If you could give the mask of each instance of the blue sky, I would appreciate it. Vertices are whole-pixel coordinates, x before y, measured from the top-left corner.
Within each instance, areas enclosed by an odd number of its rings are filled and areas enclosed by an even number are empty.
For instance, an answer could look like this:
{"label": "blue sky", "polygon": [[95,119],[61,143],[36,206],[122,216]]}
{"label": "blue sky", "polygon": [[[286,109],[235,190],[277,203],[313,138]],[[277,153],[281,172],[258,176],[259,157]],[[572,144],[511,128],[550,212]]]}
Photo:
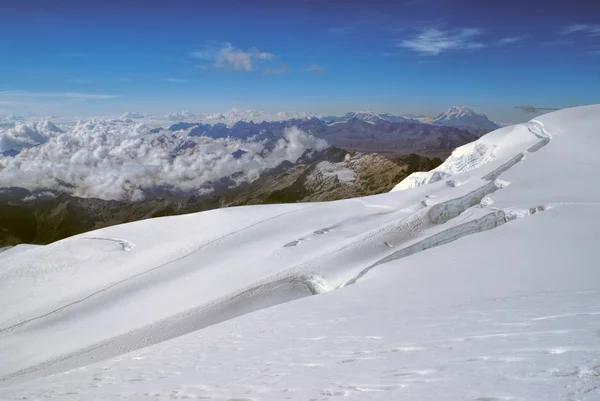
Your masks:
{"label": "blue sky", "polygon": [[524,104],[540,107],[565,107],[600,102],[600,2],[589,0],[553,1],[403,0],[393,1],[317,0],[145,1],[1,0],[0,5],[0,115],[10,113],[30,115],[109,115],[130,111],[162,113],[187,109],[197,112],[219,112],[235,107],[268,111],[300,111],[334,114],[363,109],[395,113],[436,114],[454,104],[466,104],[502,122],[530,119],[531,115],[513,107]]}

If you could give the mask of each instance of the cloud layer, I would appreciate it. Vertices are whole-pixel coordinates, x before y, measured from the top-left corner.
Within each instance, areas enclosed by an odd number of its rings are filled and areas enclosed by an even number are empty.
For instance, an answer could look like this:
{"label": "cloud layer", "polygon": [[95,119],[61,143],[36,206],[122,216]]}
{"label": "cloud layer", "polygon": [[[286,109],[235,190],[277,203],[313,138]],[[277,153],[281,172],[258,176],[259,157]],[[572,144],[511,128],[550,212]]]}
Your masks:
{"label": "cloud layer", "polygon": [[30,189],[49,189],[67,192],[77,196],[107,199],[141,199],[151,189],[170,187],[186,192],[201,193],[211,192],[211,183],[234,174],[236,183],[254,181],[266,169],[275,167],[285,160],[294,162],[308,149],[323,149],[328,146],[325,141],[306,134],[296,128],[289,129],[284,136],[265,148],[265,141],[246,141],[228,138],[188,137],[185,131],[179,132],[151,133],[149,127],[131,121],[113,120],[92,120],[79,123],[64,133],[49,123],[17,123],[14,128],[0,128],[0,147],[5,148],[21,148],[21,152],[14,157],[0,157],[0,187],[18,186]]}
{"label": "cloud layer", "polygon": [[230,42],[212,42],[208,42],[199,50],[191,53],[191,56],[197,59],[205,61],[211,62],[214,68],[231,69],[239,71],[252,71],[256,70],[254,63],[259,60],[267,61],[271,61],[275,58],[274,54],[262,51],[254,47],[244,51],[235,47]]}

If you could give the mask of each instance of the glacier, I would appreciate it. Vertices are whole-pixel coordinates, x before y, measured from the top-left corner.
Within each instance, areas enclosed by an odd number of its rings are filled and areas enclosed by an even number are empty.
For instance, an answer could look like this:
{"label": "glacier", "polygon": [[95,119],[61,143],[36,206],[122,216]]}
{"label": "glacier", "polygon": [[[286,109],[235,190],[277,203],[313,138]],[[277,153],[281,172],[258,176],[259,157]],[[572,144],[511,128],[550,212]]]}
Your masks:
{"label": "glacier", "polygon": [[366,400],[596,400],[600,399],[600,270],[596,267],[600,192],[594,184],[598,166],[600,104],[552,112],[527,123],[499,129],[457,150],[436,170],[405,179],[390,193],[335,202],[248,206],[140,221],[85,233],[45,246],[17,246],[0,252],[0,399],[114,399],[323,400],[347,399]]}

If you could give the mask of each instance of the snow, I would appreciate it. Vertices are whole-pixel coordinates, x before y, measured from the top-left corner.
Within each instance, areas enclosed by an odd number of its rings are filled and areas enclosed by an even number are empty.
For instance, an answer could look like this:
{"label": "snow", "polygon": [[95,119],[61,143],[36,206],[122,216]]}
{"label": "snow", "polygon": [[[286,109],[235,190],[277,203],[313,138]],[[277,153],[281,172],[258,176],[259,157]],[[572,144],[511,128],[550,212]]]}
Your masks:
{"label": "snow", "polygon": [[514,125],[496,130],[471,143],[462,146],[454,150],[449,157],[440,166],[428,172],[415,172],[394,187],[393,191],[410,188],[443,180],[458,174],[471,171],[492,162],[496,165],[500,163],[509,162],[516,158],[522,157],[522,152],[515,152],[515,147],[531,142],[531,135],[526,135],[522,133],[534,124],[535,122],[524,125]]}
{"label": "snow", "polygon": [[316,167],[325,177],[336,176],[340,183],[353,183],[356,179],[356,175],[354,171],[344,166],[345,162],[333,163],[327,161],[323,161],[318,163]]}
{"label": "snow", "polygon": [[438,125],[460,127],[467,127],[492,130],[499,128],[499,125],[491,121],[483,114],[477,113],[465,106],[453,106],[433,119],[432,118],[432,123]]}
{"label": "snow", "polygon": [[142,221],[86,233],[46,246],[0,253],[0,399],[117,399],[318,400],[561,400],[594,401],[600,399],[600,270],[596,267],[600,191],[592,184],[600,163],[597,153],[600,141],[595,131],[600,121],[600,106],[586,106],[548,114],[531,123],[505,128],[488,134],[475,144],[457,151],[440,171],[451,176],[428,184],[376,196],[334,202],[240,207]]}

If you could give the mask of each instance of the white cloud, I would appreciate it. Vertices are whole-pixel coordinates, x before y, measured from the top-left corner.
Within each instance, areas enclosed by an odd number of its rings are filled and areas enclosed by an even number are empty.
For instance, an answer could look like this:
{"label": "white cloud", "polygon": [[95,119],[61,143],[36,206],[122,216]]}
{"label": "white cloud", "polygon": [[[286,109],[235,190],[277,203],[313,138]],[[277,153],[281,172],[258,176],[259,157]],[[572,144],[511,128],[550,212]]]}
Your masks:
{"label": "white cloud", "polygon": [[324,70],[323,67],[322,67],[314,63],[309,65],[305,68],[305,71],[312,72],[313,72],[317,75],[321,75],[322,74]]}
{"label": "white cloud", "polygon": [[10,149],[17,150],[36,146],[46,142],[49,135],[60,131],[56,126],[50,123],[27,123],[16,120],[14,128],[9,128],[0,133],[0,153]]}
{"label": "white cloud", "polygon": [[474,28],[468,28],[449,30],[442,30],[435,28],[426,28],[413,38],[401,41],[397,46],[406,48],[425,55],[438,55],[444,52],[459,50],[468,50],[481,48],[486,46],[473,40],[484,32],[482,29]]}
{"label": "white cloud", "polygon": [[274,59],[275,55],[271,53],[261,51],[255,47],[253,47],[245,51],[235,47],[229,42],[217,42],[211,41],[206,44],[199,50],[191,53],[191,56],[200,60],[208,61],[212,61],[215,68],[228,68],[239,71],[253,71],[256,69],[253,63],[256,60],[270,61]]}
{"label": "white cloud", "polygon": [[574,24],[564,28],[561,33],[566,35],[568,34],[579,33],[586,34],[590,36],[600,36],[600,25],[580,24]]}
{"label": "white cloud", "polygon": [[249,49],[248,54],[249,54],[254,58],[262,60],[272,60],[275,58],[274,54],[266,52],[263,52],[259,51],[256,47],[252,47],[254,48]]}
{"label": "white cloud", "polygon": [[166,82],[175,83],[185,83],[189,82],[188,80],[176,78],[166,78],[165,80]]}
{"label": "white cloud", "polygon": [[[308,149],[323,149],[328,146],[325,141],[306,134],[296,128],[289,129],[282,138],[278,139],[271,151],[265,151],[266,141],[244,140],[230,138],[188,137],[186,132],[151,133],[147,126],[130,121],[112,120],[82,121],[65,132],[59,132],[47,124],[18,124],[18,128],[0,128],[0,143],[7,147],[17,146],[23,148],[15,157],[0,157],[0,187],[20,186],[29,189],[49,189],[65,191],[77,196],[110,199],[142,199],[144,192],[160,187],[173,187],[183,191],[202,193],[211,192],[210,183],[236,173],[236,183],[250,182],[258,178],[264,170],[275,167],[285,160],[294,162]],[[231,154],[240,149],[247,152],[237,159]]]}
{"label": "white cloud", "polygon": [[502,46],[516,43],[521,41],[525,38],[522,36],[518,36],[514,37],[508,37],[500,39],[494,43],[496,44],[494,45],[501,46]]}
{"label": "white cloud", "polygon": [[149,115],[145,113],[133,112],[124,112],[120,117],[120,119],[124,120],[127,119],[137,119],[144,118],[148,116]]}
{"label": "white cloud", "polygon": [[168,120],[173,121],[189,121],[193,120],[197,118],[196,114],[187,110],[182,111],[170,113],[165,116]]}
{"label": "white cloud", "polygon": [[67,92],[54,93],[52,92],[37,92],[15,91],[0,91],[0,97],[9,98],[61,98],[66,99],[89,100],[101,100],[119,98],[121,95],[107,94],[93,94],[89,93]]}

